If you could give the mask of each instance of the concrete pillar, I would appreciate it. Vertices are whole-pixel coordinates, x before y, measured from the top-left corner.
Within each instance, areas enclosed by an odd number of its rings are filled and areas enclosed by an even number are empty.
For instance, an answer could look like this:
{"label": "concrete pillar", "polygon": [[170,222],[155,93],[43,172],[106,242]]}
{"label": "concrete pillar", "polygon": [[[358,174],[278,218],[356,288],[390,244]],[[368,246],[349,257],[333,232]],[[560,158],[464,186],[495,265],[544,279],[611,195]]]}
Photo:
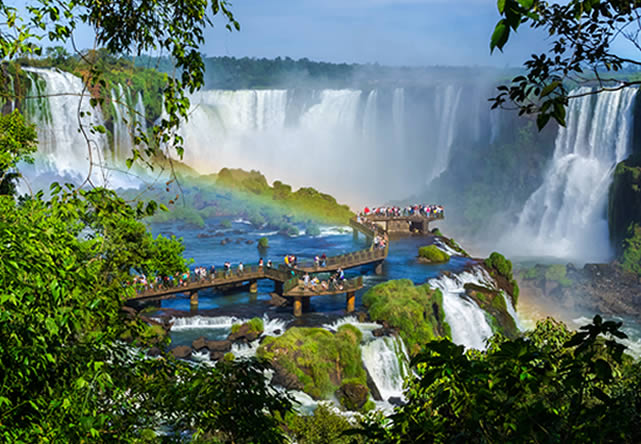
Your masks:
{"label": "concrete pillar", "polygon": [[382,262],[378,262],[375,267],[375,274],[377,275],[381,275],[383,271],[383,266]]}
{"label": "concrete pillar", "polygon": [[353,240],[356,241],[358,240],[358,230],[354,228],[353,231]]}
{"label": "concrete pillar", "polygon": [[293,311],[294,316],[298,317],[302,315],[302,304],[301,297],[298,296],[294,298]]}
{"label": "concrete pillar", "polygon": [[190,294],[190,306],[191,310],[197,310],[198,308],[198,292],[196,291],[192,291]]}
{"label": "concrete pillar", "polygon": [[347,292],[346,299],[346,309],[347,313],[352,313],[355,309],[355,292],[351,291],[352,292]]}
{"label": "concrete pillar", "polygon": [[257,280],[251,280],[249,283],[249,292],[252,293],[257,293]]}

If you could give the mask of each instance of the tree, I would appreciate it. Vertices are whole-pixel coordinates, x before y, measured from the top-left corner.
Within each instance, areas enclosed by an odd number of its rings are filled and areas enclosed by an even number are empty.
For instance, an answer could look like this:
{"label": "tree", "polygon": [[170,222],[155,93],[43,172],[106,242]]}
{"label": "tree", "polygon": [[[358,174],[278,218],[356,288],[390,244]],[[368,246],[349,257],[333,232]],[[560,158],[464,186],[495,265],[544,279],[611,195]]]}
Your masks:
{"label": "tree", "polygon": [[16,190],[16,180],[21,176],[16,168],[17,164],[21,161],[28,163],[34,162],[31,156],[36,150],[36,133],[33,125],[27,124],[19,111],[15,110],[9,114],[0,115],[0,195],[14,195]]}
{"label": "tree", "polygon": [[[641,66],[641,58],[628,57],[618,54],[613,44],[624,39],[635,49],[641,51],[641,2],[630,0],[573,0],[557,3],[540,0],[498,0],[498,11],[502,18],[498,22],[491,37],[490,48],[502,50],[508,42],[511,34],[526,25],[547,33],[551,45],[550,50],[539,55],[534,54],[524,64],[526,72],[512,79],[511,84],[498,86],[499,93],[493,100],[493,107],[505,106],[511,102],[521,114],[536,114],[539,128],[543,128],[552,117],[561,125],[565,125],[565,111],[569,100],[585,95],[617,90],[641,84],[639,76],[621,73],[628,68],[636,69]],[[577,84],[592,86],[590,91],[576,92],[571,89]]]}

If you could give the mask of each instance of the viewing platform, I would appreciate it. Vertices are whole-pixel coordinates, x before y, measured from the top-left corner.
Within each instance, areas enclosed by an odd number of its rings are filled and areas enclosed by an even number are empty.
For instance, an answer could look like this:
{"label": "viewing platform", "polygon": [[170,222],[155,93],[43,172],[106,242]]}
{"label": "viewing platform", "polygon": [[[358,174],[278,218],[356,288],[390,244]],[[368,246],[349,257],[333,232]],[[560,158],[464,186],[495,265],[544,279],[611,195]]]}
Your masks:
{"label": "viewing platform", "polygon": [[[301,281],[304,274],[333,273],[340,269],[345,270],[367,265],[374,265],[374,269],[377,274],[382,273],[382,263],[387,258],[389,249],[388,232],[428,233],[429,222],[444,218],[435,216],[429,217],[420,215],[404,216],[388,216],[371,214],[354,218],[349,221],[349,225],[353,228],[355,239],[361,232],[371,244],[368,248],[357,251],[326,258],[323,266],[308,262],[292,267],[282,264],[277,267],[257,266],[245,266],[242,272],[237,269],[216,272],[213,276],[200,277],[192,276],[189,282],[180,286],[160,286],[140,291],[133,297],[129,298],[126,302],[138,302],[150,300],[160,300],[174,297],[179,294],[189,294],[192,309],[198,309],[198,291],[209,289],[227,290],[248,285],[250,293],[257,293],[257,280],[266,279],[274,281],[274,292],[283,297],[292,300],[294,315],[301,316],[304,307],[309,305],[309,299],[314,296],[346,294],[346,310],[351,313],[354,309],[355,292],[363,288],[363,276],[343,281],[341,286],[327,284],[327,289],[321,285],[305,288]],[[376,236],[385,243],[383,248],[376,247],[372,242]]]}

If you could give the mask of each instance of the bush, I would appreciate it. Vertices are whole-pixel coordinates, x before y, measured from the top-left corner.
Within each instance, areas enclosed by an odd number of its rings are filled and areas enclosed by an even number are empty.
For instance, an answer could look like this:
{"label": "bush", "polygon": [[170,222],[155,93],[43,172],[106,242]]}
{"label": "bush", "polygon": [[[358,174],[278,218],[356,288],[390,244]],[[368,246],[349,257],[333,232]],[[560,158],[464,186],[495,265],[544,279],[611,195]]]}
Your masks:
{"label": "bush", "polygon": [[269,242],[267,237],[261,237],[258,241],[257,246],[259,247],[257,248],[265,249],[269,247]]}
{"label": "bush", "polygon": [[306,416],[290,414],[286,417],[287,427],[292,437],[295,441],[301,444],[324,444],[328,443],[339,444],[350,444],[354,442],[359,443],[365,442],[361,436],[356,437],[346,436],[342,434],[354,427],[346,418],[334,412],[324,403],[320,403],[312,415]]}
{"label": "bush", "polygon": [[309,236],[319,236],[321,233],[320,228],[315,224],[311,223],[306,226],[306,234]]}
{"label": "bush", "polygon": [[281,337],[266,337],[261,344],[257,351],[257,356],[278,364],[299,380],[305,392],[316,399],[331,397],[344,379],[355,378],[366,386],[367,379],[366,373],[362,366],[360,344],[361,334],[359,330],[352,326],[346,325],[340,327],[336,335],[322,328],[314,328],[294,327],[287,330]]}
{"label": "bush", "polygon": [[448,254],[442,251],[434,245],[427,245],[419,248],[419,252],[418,253],[420,258],[426,259],[433,263],[444,263],[449,261],[450,257]]}
{"label": "bush", "polygon": [[548,281],[558,282],[562,287],[568,287],[572,285],[572,281],[566,277],[567,270],[565,265],[559,264],[555,264],[549,266],[545,272],[545,279]]}
{"label": "bush", "polygon": [[500,274],[505,277],[509,280],[512,280],[512,263],[499,253],[493,252],[485,261],[485,263],[488,267],[493,268]]}
{"label": "bush", "polygon": [[250,320],[247,324],[249,325],[251,331],[259,333],[262,333],[264,330],[264,323],[262,318],[255,317]]}
{"label": "bush", "polygon": [[391,326],[398,329],[410,353],[414,354],[427,342],[443,336],[450,336],[449,326],[444,321],[445,316],[442,306],[442,295],[440,290],[433,290],[426,284],[417,287],[408,279],[390,281],[377,285],[366,292],[363,298],[363,303],[368,309],[371,319],[375,321],[385,321]]}

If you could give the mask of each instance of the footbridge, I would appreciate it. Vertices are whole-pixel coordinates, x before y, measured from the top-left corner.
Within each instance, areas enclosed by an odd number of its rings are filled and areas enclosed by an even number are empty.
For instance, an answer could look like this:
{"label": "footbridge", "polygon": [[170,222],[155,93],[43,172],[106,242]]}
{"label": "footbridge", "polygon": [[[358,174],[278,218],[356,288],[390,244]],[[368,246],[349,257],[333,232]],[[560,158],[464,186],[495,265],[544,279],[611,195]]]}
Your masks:
{"label": "footbridge", "polygon": [[[309,301],[311,297],[346,293],[346,312],[353,312],[355,305],[355,292],[363,287],[363,276],[339,282],[327,281],[314,285],[305,286],[302,282],[303,274],[329,273],[372,264],[377,274],[382,273],[382,263],[387,258],[389,246],[387,229],[391,226],[387,222],[401,220],[403,218],[359,217],[350,220],[349,225],[353,228],[355,238],[361,232],[372,244],[366,249],[335,256],[327,257],[323,264],[304,263],[291,267],[282,264],[277,267],[257,266],[245,266],[242,271],[236,269],[218,272],[201,277],[192,276],[189,282],[174,286],[163,285],[138,291],[135,296],[129,298],[126,302],[137,302],[170,298],[180,294],[189,294],[192,310],[198,310],[198,292],[207,289],[227,290],[248,285],[250,293],[257,293],[257,280],[267,279],[274,282],[274,291],[281,296],[292,301],[294,314],[300,316],[304,308],[309,306]],[[383,247],[377,247],[371,242],[376,237],[385,242]],[[425,227],[433,218],[425,222]],[[386,222],[384,227],[380,222]]]}

